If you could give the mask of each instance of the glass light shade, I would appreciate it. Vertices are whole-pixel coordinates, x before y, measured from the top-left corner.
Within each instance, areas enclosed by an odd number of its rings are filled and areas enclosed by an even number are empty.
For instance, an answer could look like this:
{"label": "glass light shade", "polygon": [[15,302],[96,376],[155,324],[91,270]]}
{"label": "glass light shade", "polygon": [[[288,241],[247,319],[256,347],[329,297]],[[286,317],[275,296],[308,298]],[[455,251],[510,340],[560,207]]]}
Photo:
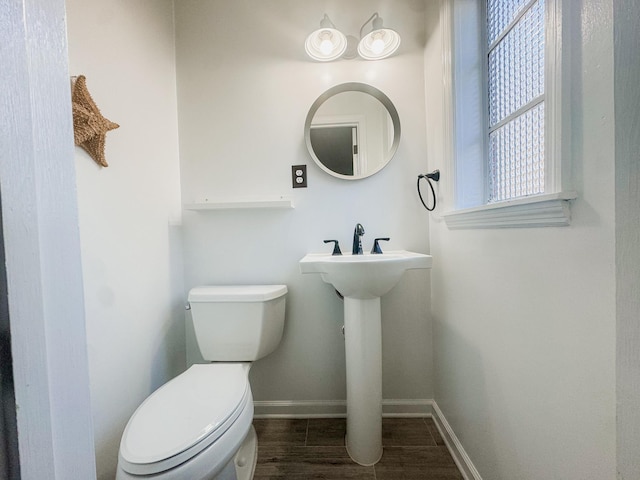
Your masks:
{"label": "glass light shade", "polygon": [[305,42],[305,52],[313,59],[319,61],[331,61],[340,58],[345,52],[347,48],[347,40],[346,36],[336,29],[327,27],[323,27],[315,31],[308,36]]}
{"label": "glass light shade", "polygon": [[376,60],[385,58],[393,54],[399,48],[401,41],[400,35],[392,29],[379,28],[362,37],[358,45],[358,53],[364,60]]}

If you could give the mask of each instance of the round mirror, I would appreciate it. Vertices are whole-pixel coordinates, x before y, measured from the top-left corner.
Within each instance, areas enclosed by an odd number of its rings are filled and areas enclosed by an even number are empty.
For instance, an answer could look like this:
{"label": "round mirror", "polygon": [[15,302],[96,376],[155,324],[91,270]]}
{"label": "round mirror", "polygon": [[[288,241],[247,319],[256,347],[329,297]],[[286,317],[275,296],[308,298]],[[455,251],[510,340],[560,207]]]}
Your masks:
{"label": "round mirror", "polygon": [[397,111],[387,96],[379,90],[369,85],[358,83],[345,83],[331,88],[322,94],[311,107],[305,122],[305,141],[311,156],[321,169],[336,177],[351,180],[360,179],[373,175],[386,166],[396,152],[400,139],[400,123]]}

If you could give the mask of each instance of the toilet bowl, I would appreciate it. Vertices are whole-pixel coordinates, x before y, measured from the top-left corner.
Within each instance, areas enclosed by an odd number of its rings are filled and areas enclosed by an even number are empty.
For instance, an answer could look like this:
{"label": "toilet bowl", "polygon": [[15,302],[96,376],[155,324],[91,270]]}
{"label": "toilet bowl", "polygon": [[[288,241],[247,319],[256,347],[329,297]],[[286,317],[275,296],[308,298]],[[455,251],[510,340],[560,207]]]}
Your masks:
{"label": "toilet bowl", "polygon": [[191,365],[187,370],[158,389],[141,404],[129,420],[121,439],[116,479],[121,480],[250,480],[253,476],[257,454],[257,439],[252,426],[253,414],[253,400],[248,377],[251,362],[270,354],[279,344],[283,331],[286,285],[250,286],[196,287],[190,291],[189,300],[198,346],[204,359],[215,363]]}

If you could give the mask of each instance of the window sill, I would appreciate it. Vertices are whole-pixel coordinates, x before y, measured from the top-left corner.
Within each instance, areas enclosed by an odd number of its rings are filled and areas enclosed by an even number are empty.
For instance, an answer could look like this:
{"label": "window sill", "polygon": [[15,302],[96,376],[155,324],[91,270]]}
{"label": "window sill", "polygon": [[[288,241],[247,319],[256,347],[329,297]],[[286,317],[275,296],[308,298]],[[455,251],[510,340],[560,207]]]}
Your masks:
{"label": "window sill", "polygon": [[578,197],[576,192],[563,192],[552,194],[546,194],[522,198],[514,200],[449,212],[442,215],[449,229],[497,228],[518,228],[568,226],[571,219],[570,202]]}

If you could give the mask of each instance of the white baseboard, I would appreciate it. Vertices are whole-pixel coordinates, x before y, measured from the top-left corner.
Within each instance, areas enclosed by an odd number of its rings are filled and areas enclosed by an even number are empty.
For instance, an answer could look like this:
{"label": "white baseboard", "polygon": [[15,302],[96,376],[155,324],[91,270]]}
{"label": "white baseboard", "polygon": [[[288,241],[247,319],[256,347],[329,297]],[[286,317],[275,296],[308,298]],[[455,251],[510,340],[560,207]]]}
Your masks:
{"label": "white baseboard", "polygon": [[[337,418],[346,417],[346,401],[322,400],[320,401],[254,401],[254,418]],[[430,417],[432,412],[432,399],[385,399],[382,406],[384,417]]]}
{"label": "white baseboard", "polygon": [[469,457],[455,433],[435,401],[432,401],[432,405],[433,413],[432,417],[441,435],[455,462],[462,474],[465,480],[482,480],[482,478]]}
{"label": "white baseboard", "polygon": [[346,416],[346,401],[336,401],[332,400],[316,401],[300,400],[302,401],[254,401],[254,418],[340,418]]}

